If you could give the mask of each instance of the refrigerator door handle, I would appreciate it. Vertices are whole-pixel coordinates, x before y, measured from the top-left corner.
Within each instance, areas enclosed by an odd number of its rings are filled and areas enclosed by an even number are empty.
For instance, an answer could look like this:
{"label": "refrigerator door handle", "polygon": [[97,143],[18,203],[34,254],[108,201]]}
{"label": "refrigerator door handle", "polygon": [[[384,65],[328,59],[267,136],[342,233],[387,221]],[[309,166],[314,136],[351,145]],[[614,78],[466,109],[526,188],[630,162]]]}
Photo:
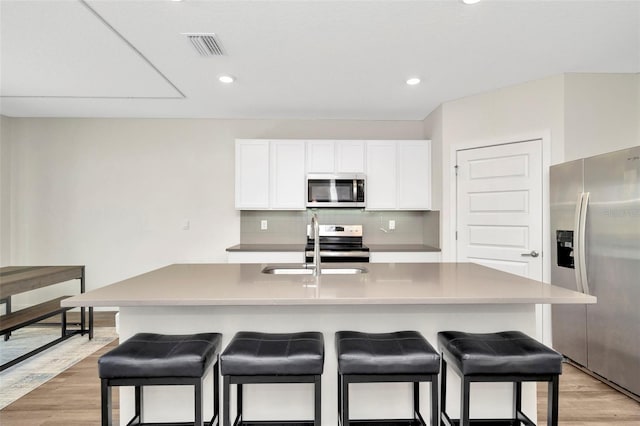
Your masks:
{"label": "refrigerator door handle", "polygon": [[577,291],[585,293],[585,291],[582,282],[582,278],[580,257],[581,249],[582,249],[581,244],[580,230],[581,220],[580,222],[582,205],[584,193],[580,193],[577,200],[575,209],[574,224],[574,233],[575,237],[574,246],[574,269],[576,281]]}
{"label": "refrigerator door handle", "polygon": [[582,203],[580,215],[580,223],[578,244],[580,245],[579,252],[579,259],[582,288],[583,293],[590,294],[589,290],[586,263],[586,223],[589,199],[590,192],[585,192],[582,197]]}

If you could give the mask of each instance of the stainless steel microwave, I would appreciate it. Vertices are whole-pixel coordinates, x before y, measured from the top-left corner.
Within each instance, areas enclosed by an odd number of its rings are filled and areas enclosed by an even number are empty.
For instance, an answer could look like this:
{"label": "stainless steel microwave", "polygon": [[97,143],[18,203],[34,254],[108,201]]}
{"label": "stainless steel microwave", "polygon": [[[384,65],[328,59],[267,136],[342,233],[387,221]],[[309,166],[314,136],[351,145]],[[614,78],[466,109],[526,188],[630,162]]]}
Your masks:
{"label": "stainless steel microwave", "polygon": [[365,175],[361,174],[308,174],[306,179],[307,185],[307,196],[306,207],[365,207]]}

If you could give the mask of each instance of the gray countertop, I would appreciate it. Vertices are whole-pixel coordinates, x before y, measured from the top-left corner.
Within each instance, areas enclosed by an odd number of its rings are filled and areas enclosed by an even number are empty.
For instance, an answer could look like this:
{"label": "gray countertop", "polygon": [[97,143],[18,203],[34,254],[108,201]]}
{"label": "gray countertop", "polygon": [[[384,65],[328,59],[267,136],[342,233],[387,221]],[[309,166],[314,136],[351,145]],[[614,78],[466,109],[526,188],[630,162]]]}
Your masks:
{"label": "gray countertop", "polygon": [[372,252],[440,252],[441,249],[434,247],[422,244],[366,244]]}
{"label": "gray countertop", "polygon": [[[303,252],[306,244],[237,244],[226,249],[227,252]],[[439,248],[421,244],[364,244],[373,252],[441,252]]]}
{"label": "gray countertop", "polygon": [[237,244],[226,249],[227,252],[303,252],[306,244]]}
{"label": "gray countertop", "polygon": [[470,263],[421,263],[399,264],[388,263],[368,264],[343,264],[339,267],[358,266],[368,268],[368,273],[349,275],[323,275],[317,278],[310,275],[272,275],[261,273],[262,264],[175,264],[63,300],[62,306],[232,306],[261,305],[266,306],[293,305],[361,305],[464,304],[533,304],[543,303],[584,304],[597,302],[595,297]]}

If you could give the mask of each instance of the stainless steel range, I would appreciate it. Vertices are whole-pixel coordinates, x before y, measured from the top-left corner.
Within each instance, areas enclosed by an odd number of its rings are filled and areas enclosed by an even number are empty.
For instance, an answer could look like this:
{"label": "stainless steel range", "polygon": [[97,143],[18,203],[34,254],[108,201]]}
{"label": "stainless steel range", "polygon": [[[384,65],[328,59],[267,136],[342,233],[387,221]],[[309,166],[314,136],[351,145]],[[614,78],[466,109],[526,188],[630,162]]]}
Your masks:
{"label": "stainless steel range", "polygon": [[[369,262],[369,248],[363,245],[363,232],[362,225],[319,225],[319,234],[320,256],[322,263],[341,262]],[[309,224],[307,227],[307,244],[305,248],[305,260],[308,264],[313,262],[314,245],[313,230]]]}

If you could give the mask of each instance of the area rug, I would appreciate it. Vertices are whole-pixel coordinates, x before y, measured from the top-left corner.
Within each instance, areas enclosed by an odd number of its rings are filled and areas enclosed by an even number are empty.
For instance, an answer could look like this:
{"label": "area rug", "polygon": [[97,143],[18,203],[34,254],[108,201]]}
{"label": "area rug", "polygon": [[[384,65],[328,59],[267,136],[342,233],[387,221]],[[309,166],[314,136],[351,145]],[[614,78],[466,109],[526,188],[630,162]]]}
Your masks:
{"label": "area rug", "polygon": [[[87,336],[76,335],[0,373],[0,410],[5,407],[106,345],[118,338],[114,327],[96,327],[94,331],[94,338],[90,341]],[[0,341],[0,357],[3,363],[7,360],[14,358],[16,354],[25,353],[25,348],[32,348],[52,340],[59,335],[59,328],[51,327],[28,327],[15,332],[7,342]]]}

